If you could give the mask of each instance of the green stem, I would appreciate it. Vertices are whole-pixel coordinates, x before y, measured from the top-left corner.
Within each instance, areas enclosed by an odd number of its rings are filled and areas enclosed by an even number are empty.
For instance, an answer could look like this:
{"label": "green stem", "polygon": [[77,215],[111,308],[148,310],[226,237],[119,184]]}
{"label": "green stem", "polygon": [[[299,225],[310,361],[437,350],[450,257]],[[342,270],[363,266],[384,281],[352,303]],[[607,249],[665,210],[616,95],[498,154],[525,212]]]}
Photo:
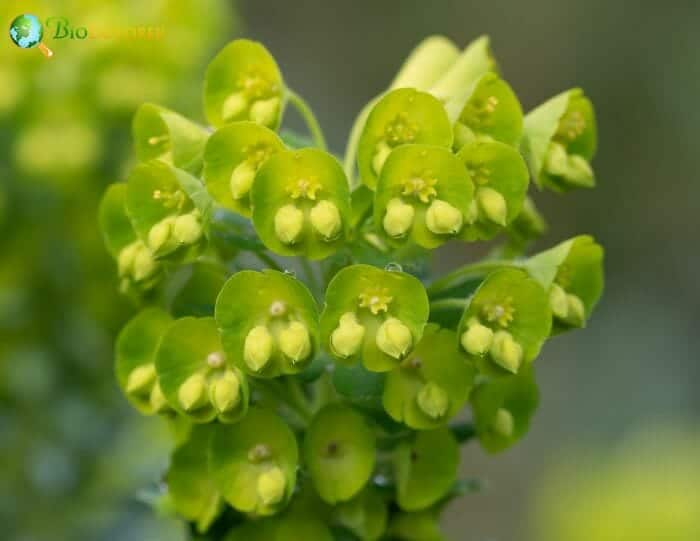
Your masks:
{"label": "green stem", "polygon": [[462,266],[434,281],[427,289],[429,296],[434,297],[445,291],[448,291],[463,284],[471,279],[482,277],[495,270],[505,267],[519,266],[519,264],[516,260],[486,260]]}
{"label": "green stem", "polygon": [[257,252],[252,252],[256,257],[266,264],[271,268],[280,272],[284,272],[284,270],[270,255],[265,252],[259,252],[255,251]]}
{"label": "green stem", "polygon": [[375,98],[365,105],[365,106],[358,115],[355,120],[348,137],[348,141],[344,157],[343,165],[344,171],[348,179],[351,188],[355,186],[355,164],[358,148],[360,138],[368,116],[372,108],[379,99]]}
{"label": "green stem", "polygon": [[430,312],[445,310],[462,310],[466,307],[468,303],[468,299],[456,298],[446,298],[430,302]]}
{"label": "green stem", "polygon": [[311,406],[298,380],[292,377],[287,377],[286,381],[287,395],[289,405],[302,417],[304,421],[308,422],[313,415]]}
{"label": "green stem", "polygon": [[309,288],[317,299],[320,297],[322,293],[319,281],[317,279],[313,268],[311,263],[304,257],[300,257],[299,260],[305,276],[307,280]]}
{"label": "green stem", "polygon": [[289,101],[297,110],[304,120],[311,135],[315,142],[316,146],[323,150],[327,149],[326,141],[319,123],[307,102],[299,95],[290,89],[288,89],[288,97]]}

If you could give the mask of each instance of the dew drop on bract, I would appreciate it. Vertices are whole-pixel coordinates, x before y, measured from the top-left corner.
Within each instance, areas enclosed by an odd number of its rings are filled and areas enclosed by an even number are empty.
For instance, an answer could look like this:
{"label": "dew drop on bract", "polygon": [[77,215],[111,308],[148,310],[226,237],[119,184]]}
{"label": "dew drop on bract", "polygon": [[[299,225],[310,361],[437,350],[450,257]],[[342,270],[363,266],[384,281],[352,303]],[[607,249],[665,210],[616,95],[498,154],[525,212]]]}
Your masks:
{"label": "dew drop on bract", "polygon": [[296,271],[292,269],[284,269],[284,274],[290,276],[294,278],[296,278]]}
{"label": "dew drop on bract", "polygon": [[403,272],[403,270],[402,265],[396,262],[390,262],[385,266],[385,270],[389,272]]}

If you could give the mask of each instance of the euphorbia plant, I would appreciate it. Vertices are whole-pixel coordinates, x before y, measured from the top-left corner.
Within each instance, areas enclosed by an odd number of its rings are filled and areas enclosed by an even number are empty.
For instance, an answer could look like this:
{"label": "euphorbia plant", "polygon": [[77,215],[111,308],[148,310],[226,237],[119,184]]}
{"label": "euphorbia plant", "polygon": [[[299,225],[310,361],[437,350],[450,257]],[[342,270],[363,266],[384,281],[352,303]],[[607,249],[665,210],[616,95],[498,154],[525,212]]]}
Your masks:
{"label": "euphorbia plant", "polygon": [[[232,42],[211,62],[204,84],[204,112],[214,128],[204,128],[164,108],[146,104],[136,113],[133,130],[139,163],[124,184],[110,186],[101,205],[100,220],[107,246],[118,263],[120,287],[142,307],[117,340],[116,373],[126,397],[142,413],[164,415],[178,430],[178,444],[157,498],[159,509],[176,513],[191,524],[194,538],[213,540],[384,540],[427,541],[443,539],[437,520],[449,500],[479,486],[474,480],[458,480],[459,446],[477,438],[488,453],[506,450],[525,435],[538,401],[534,362],[550,336],[584,326],[602,292],[602,247],[583,235],[528,258],[524,250],[544,229],[544,223],[527,193],[531,177],[538,186],[563,191],[594,184],[590,162],[597,141],[592,106],[579,90],[566,91],[524,117],[516,95],[497,70],[486,38],[479,38],[461,53],[446,38],[432,37],[417,46],[390,86],[362,110],[351,133],[344,166],[329,152],[309,106],[285,84],[275,60],[261,44],[243,40]],[[497,239],[490,256],[437,277],[428,272],[431,250],[447,242],[461,243]],[[279,130],[287,104],[297,107],[308,123],[312,139]]]}

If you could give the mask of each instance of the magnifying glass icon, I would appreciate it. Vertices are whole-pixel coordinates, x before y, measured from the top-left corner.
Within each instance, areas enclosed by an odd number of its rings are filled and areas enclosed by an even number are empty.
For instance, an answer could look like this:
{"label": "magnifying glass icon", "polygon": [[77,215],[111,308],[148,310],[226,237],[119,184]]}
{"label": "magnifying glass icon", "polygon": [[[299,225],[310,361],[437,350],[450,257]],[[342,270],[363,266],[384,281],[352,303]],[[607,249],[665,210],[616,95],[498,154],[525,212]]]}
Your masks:
{"label": "magnifying glass icon", "polygon": [[18,47],[26,49],[37,47],[47,58],[51,58],[54,53],[42,42],[43,34],[43,27],[37,16],[30,14],[23,14],[16,17],[12,22],[10,26],[9,33],[12,40]]}

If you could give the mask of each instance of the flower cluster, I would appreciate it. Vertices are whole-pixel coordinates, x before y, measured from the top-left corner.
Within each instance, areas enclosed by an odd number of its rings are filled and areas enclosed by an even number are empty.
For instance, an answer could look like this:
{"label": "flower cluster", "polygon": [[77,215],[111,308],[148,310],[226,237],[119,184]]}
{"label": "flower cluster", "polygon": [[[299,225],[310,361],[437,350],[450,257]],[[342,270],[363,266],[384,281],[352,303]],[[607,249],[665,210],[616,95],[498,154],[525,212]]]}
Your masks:
{"label": "flower cluster", "polygon": [[[204,88],[204,108],[213,132],[161,107],[146,103],[136,113],[133,132],[140,161],[124,183],[108,188],[100,208],[100,222],[108,248],[117,262],[121,289],[144,306],[122,331],[116,346],[116,374],[127,399],[142,413],[164,415],[184,432],[166,476],[166,505],[203,532],[231,530],[228,539],[397,539],[412,541],[439,539],[437,519],[446,502],[479,483],[458,480],[459,444],[476,437],[488,452],[508,449],[525,434],[538,402],[533,363],[549,336],[584,326],[602,292],[602,248],[587,235],[526,258],[524,248],[544,230],[544,222],[527,193],[531,176],[538,186],[563,191],[594,184],[590,161],[596,145],[592,106],[579,89],[557,96],[524,117],[516,94],[499,73],[486,38],[480,38],[461,52],[445,38],[431,37],[413,51],[391,85],[361,111],[350,135],[344,166],[326,150],[322,132],[305,102],[285,85],[275,59],[258,43],[239,39],[225,48],[208,66]],[[445,243],[491,239],[500,236],[506,240],[486,258],[436,278],[425,272],[430,251]],[[287,104],[296,107],[306,120],[313,140],[279,130]],[[457,420],[468,404],[470,422]],[[223,513],[228,504],[239,514]]]}

